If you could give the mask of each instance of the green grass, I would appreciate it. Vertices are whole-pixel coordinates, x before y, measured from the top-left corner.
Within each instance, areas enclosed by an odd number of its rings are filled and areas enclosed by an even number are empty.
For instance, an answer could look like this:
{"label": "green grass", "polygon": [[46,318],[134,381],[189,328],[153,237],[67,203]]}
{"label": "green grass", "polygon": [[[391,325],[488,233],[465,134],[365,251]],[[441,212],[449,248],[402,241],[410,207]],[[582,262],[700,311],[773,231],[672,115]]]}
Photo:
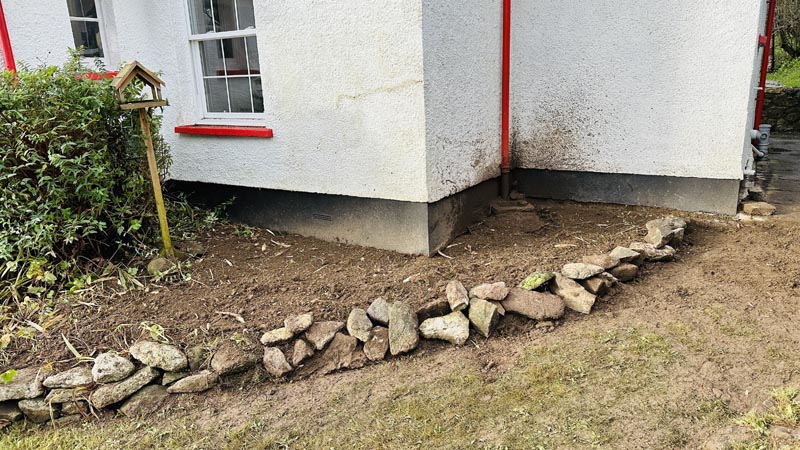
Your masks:
{"label": "green grass", "polygon": [[800,59],[794,59],[796,60],[786,62],[776,71],[768,75],[768,79],[779,83],[784,86],[791,87],[800,87]]}

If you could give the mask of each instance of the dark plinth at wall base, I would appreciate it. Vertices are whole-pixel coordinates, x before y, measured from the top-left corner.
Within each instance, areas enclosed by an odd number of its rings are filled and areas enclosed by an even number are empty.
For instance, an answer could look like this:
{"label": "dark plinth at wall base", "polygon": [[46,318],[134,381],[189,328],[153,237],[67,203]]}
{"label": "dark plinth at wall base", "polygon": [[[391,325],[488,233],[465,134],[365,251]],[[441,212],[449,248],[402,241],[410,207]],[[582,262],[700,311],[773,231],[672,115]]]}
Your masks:
{"label": "dark plinth at wall base", "polygon": [[488,204],[498,193],[497,180],[491,180],[434,203],[423,203],[323,194],[296,192],[191,182],[171,181],[169,188],[188,193],[191,201],[208,206],[214,206],[235,198],[228,212],[232,220],[254,226],[319,238],[325,240],[378,248],[409,254],[433,255],[454,237],[464,232],[466,227],[488,212]]}
{"label": "dark plinth at wall base", "polygon": [[735,214],[737,210],[740,180],[673,177],[661,176],[558,171],[531,169],[516,169],[514,175],[518,190],[532,197],[586,202],[609,203],[662,207],[690,211],[724,214]]}

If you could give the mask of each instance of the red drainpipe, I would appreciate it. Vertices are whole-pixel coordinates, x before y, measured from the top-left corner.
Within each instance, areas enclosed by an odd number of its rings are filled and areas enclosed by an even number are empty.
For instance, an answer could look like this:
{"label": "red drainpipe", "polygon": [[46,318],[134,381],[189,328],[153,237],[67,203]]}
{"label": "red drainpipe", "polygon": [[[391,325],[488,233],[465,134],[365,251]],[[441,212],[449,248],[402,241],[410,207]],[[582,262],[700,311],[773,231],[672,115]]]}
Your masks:
{"label": "red drainpipe", "polygon": [[762,123],[765,98],[765,92],[768,68],[769,68],[770,52],[773,37],[775,13],[777,4],[777,0],[768,0],[768,12],[765,36],[759,36],[759,42],[763,47],[763,53],[759,87],[754,125],[754,129],[758,131]]}
{"label": "red drainpipe", "polygon": [[1,0],[0,1],[0,44],[5,62],[6,69],[13,72],[16,72],[16,67],[12,49],[7,26]]}
{"label": "red drainpipe", "polygon": [[509,146],[510,136],[510,123],[509,119],[510,115],[509,101],[510,79],[510,46],[511,24],[511,0],[504,0],[503,7],[503,26],[502,49],[502,76],[501,115],[501,197],[508,200],[510,193],[510,171],[511,171]]}

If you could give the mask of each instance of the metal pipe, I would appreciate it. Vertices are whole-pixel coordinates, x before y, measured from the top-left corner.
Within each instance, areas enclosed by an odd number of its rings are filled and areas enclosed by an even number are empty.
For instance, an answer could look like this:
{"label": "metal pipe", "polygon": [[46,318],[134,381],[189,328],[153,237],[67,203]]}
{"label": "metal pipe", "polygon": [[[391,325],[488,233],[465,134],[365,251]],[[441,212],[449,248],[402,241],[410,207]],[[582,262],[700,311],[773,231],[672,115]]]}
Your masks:
{"label": "metal pipe", "polygon": [[501,106],[501,195],[503,199],[508,199],[510,195],[510,172],[511,168],[510,163],[510,119],[509,95],[510,85],[510,49],[511,19],[511,0],[504,0],[503,5],[503,24],[502,47],[502,83]]}
{"label": "metal pipe", "polygon": [[2,4],[2,0],[0,0],[0,48],[2,51],[6,69],[12,72],[16,72],[17,70],[14,57],[7,26]]}
{"label": "metal pipe", "polygon": [[768,11],[765,35],[759,39],[759,43],[763,46],[761,70],[754,125],[753,130],[759,130],[762,124],[765,98],[765,93],[768,69],[769,69],[770,53],[769,49],[771,48],[774,29],[775,13],[778,0],[768,0]]}

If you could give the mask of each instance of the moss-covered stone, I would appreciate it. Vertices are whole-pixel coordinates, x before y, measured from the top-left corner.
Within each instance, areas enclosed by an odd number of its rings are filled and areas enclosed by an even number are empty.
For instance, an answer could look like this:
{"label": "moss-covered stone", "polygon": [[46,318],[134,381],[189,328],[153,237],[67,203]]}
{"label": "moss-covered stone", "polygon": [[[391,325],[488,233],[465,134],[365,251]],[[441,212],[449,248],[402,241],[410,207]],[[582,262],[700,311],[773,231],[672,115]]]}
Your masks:
{"label": "moss-covered stone", "polygon": [[519,287],[523,289],[530,290],[534,290],[538,289],[542,287],[556,276],[551,272],[537,272],[530,275],[523,280]]}

